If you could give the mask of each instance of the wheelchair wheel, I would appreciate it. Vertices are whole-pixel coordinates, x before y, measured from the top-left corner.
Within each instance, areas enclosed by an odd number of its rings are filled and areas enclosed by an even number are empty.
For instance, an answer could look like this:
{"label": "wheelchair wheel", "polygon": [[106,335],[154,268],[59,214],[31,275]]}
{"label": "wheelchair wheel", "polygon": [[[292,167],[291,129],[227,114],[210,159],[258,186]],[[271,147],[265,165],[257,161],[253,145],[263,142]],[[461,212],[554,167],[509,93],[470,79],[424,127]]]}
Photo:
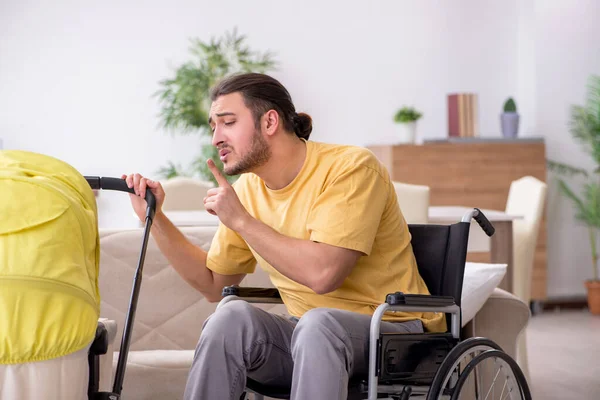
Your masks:
{"label": "wheelchair wheel", "polygon": [[489,339],[481,338],[470,338],[460,343],[449,353],[440,366],[433,380],[426,398],[428,400],[434,400],[447,399],[451,400],[462,399],[509,399],[513,400],[520,399],[530,400],[531,396],[527,383],[522,372],[516,362],[495,343]]}
{"label": "wheelchair wheel", "polygon": [[[493,358],[494,363],[503,364],[504,370],[499,369],[495,375],[492,384],[485,394],[487,399],[491,393],[493,398],[496,398],[494,394],[499,391],[499,398],[522,399],[531,400],[531,395],[523,374],[514,360],[504,352],[497,350],[488,350],[475,357],[472,361],[468,363],[462,374],[460,375],[453,394],[450,400],[456,400],[460,398],[460,394],[466,382],[478,366],[487,360]],[[500,384],[503,376],[507,378],[503,386],[496,388],[495,384],[497,379],[500,378]]]}

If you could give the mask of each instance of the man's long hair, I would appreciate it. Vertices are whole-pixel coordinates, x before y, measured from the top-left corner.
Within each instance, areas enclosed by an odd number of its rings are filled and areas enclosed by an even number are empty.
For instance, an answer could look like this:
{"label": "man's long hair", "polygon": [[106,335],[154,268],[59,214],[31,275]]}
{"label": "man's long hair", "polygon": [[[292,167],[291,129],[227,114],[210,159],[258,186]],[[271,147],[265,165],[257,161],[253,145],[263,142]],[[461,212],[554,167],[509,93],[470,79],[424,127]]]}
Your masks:
{"label": "man's long hair", "polygon": [[299,137],[303,139],[308,140],[312,130],[312,119],[307,113],[297,113],[288,90],[277,80],[267,75],[258,73],[243,73],[229,76],[223,79],[211,89],[210,97],[213,102],[220,96],[238,92],[242,95],[246,106],[250,109],[253,115],[257,129],[260,129],[260,119],[268,110],[273,109],[278,113],[280,118],[283,122],[284,129],[289,132],[293,132]]}

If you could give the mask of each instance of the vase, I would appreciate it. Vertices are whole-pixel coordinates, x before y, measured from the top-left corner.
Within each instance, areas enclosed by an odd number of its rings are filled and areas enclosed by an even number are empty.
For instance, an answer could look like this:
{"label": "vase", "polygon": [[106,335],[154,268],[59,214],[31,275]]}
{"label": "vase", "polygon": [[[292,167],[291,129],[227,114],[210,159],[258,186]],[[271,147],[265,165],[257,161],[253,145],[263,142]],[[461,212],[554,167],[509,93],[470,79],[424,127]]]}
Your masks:
{"label": "vase", "polygon": [[593,280],[589,280],[584,283],[587,289],[588,301],[588,306],[590,313],[596,315],[600,315],[600,280],[595,281]]}
{"label": "vase", "polygon": [[414,144],[416,139],[416,122],[405,122],[403,123],[399,123],[398,142],[401,144]]}
{"label": "vase", "polygon": [[501,125],[501,129],[503,137],[508,138],[516,138],[518,134],[519,125],[519,121],[520,117],[518,113],[514,112],[505,112],[500,115]]}

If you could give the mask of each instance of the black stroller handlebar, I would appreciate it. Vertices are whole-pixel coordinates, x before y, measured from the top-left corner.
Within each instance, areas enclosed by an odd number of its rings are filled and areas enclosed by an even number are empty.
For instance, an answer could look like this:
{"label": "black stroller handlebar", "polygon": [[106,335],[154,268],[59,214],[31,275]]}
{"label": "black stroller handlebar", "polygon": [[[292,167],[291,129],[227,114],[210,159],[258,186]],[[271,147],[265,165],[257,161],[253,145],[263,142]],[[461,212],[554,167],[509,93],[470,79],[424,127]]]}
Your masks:
{"label": "black stroller handlebar", "polygon": [[[88,398],[95,400],[119,400],[121,394],[133,328],[141,285],[142,280],[143,268],[151,228],[156,208],[156,199],[154,195],[150,190],[145,190],[145,199],[147,204],[146,211],[146,217],[141,250],[137,268],[135,272],[134,279],[128,311],[125,320],[118,361],[114,379],[112,392],[96,392],[98,376],[94,372],[94,378],[88,389]],[[97,190],[101,189],[125,192],[135,194],[134,188],[129,188],[124,179],[120,178],[89,176],[84,177],[93,190]],[[89,365],[97,364],[97,360]]]}
{"label": "black stroller handlebar", "polygon": [[[105,177],[91,176],[85,176],[85,178],[92,189],[99,190],[97,189],[110,190],[121,191],[130,193],[135,194],[134,188],[129,188],[125,180],[120,178]],[[145,198],[149,211],[153,217],[156,209],[156,200],[154,194],[149,190],[145,190]]]}

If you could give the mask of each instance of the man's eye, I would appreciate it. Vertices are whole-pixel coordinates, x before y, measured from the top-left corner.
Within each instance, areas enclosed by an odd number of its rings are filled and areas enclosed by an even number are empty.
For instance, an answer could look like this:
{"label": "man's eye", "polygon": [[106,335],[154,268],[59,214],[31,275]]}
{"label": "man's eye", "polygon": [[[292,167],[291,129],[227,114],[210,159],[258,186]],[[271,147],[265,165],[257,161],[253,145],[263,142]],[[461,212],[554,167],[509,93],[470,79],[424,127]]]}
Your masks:
{"label": "man's eye", "polygon": [[227,126],[233,125],[235,122],[236,121],[231,121],[223,123]]}

